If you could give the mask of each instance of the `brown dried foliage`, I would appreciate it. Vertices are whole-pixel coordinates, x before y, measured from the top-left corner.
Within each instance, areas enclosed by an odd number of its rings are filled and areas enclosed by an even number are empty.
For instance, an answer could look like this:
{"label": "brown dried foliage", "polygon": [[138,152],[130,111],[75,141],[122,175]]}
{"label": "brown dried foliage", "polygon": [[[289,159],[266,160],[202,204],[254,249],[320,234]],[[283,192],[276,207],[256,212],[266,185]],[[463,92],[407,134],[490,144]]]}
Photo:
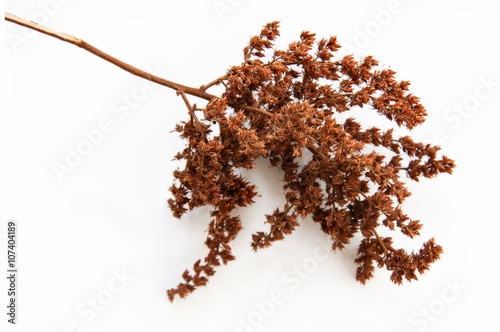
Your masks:
{"label": "brown dried foliage", "polygon": [[[409,81],[395,81],[395,71],[378,67],[378,63],[371,55],[357,62],[350,54],[340,58],[334,56],[340,47],[335,37],[317,41],[314,34],[305,32],[285,50],[274,50],[273,42],[279,34],[277,21],[266,25],[259,36],[253,37],[245,48],[243,64],[228,69],[227,74],[202,88],[204,90],[215,84],[224,84],[225,93],[211,100],[203,110],[190,105],[181,91],[189,111],[190,120],[177,125],[175,129],[188,143],[175,159],[186,161],[185,168],[174,172],[176,183],[170,188],[174,197],[168,201],[174,216],[179,218],[189,210],[206,205],[212,206],[207,240],[208,255],[195,263],[192,272],[186,270],[182,276],[185,281],[167,292],[171,302],[177,295],[183,298],[200,286],[205,286],[217,267],[235,259],[229,245],[243,227],[240,217],[232,214],[235,209],[253,204],[257,188],[236,172],[239,168],[252,169],[257,158],[268,158],[271,165],[283,171],[285,206],[265,217],[270,230],[253,234],[251,246],[255,250],[268,247],[275,241],[281,240],[299,225],[299,220],[310,216],[332,240],[332,249],[342,250],[359,230],[363,237],[358,250],[356,279],[363,284],[372,277],[376,266],[392,271],[391,280],[397,284],[415,279],[440,257],[443,249],[430,238],[417,253],[395,248],[391,237],[380,237],[375,230],[381,226],[400,231],[408,237],[418,236],[422,226],[418,220],[412,220],[401,210],[401,204],[410,194],[401,179],[405,175],[412,180],[434,177],[440,173],[452,173],[454,161],[444,156],[438,157],[439,147],[416,142],[408,136],[395,137],[393,129],[383,131],[375,127],[364,128],[351,117],[340,123],[335,116],[356,106],[370,108],[398,125],[411,129],[425,121],[426,112],[418,98],[408,92]],[[299,162],[306,150],[312,152],[312,159],[303,166]],[[366,147],[378,147],[368,153]],[[386,153],[375,152],[383,149]]]}

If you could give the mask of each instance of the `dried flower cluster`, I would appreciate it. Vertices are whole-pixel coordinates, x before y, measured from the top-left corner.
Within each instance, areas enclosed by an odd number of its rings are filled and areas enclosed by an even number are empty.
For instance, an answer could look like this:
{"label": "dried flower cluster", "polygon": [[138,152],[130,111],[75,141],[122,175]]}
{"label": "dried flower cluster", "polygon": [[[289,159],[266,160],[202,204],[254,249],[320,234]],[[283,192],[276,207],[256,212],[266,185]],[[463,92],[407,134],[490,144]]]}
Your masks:
{"label": "dried flower cluster", "polygon": [[[285,205],[265,217],[270,231],[253,234],[252,248],[256,250],[270,246],[274,241],[281,240],[299,225],[299,218],[311,217],[331,239],[333,250],[342,250],[359,230],[363,238],[358,248],[356,279],[363,284],[373,276],[375,266],[392,271],[391,280],[397,284],[415,279],[440,257],[443,249],[431,239],[416,253],[394,248],[392,238],[379,236],[376,229],[382,225],[391,230],[397,229],[410,238],[417,236],[422,225],[402,212],[401,205],[410,194],[399,176],[405,175],[416,182],[423,177],[430,178],[444,172],[452,174],[455,162],[445,156],[438,156],[439,147],[413,141],[409,136],[397,137],[392,129],[383,131],[375,127],[364,128],[352,118],[342,121],[334,115],[353,109],[368,107],[400,126],[411,129],[425,121],[426,111],[417,98],[408,92],[409,81],[396,81],[392,70],[380,68],[371,55],[358,62],[352,56],[334,57],[339,48],[335,37],[316,41],[314,34],[303,32],[298,42],[293,43],[285,50],[274,50],[273,42],[279,34],[277,21],[267,24],[259,36],[253,37],[244,49],[244,60],[241,65],[230,68],[226,75],[197,89],[179,84],[143,71],[107,54],[78,38],[6,13],[5,20],[75,45],[133,74],[175,90],[181,95],[189,111],[190,120],[177,125],[175,130],[187,141],[186,148],[176,155],[176,159],[185,161],[185,168],[174,172],[175,184],[170,188],[173,195],[168,204],[178,219],[189,210],[207,205],[212,207],[207,239],[208,255],[194,264],[193,271],[186,270],[182,275],[184,282],[166,292],[171,302],[177,295],[183,298],[200,286],[204,286],[215,272],[215,267],[235,259],[229,244],[242,228],[240,217],[232,213],[235,209],[252,204],[257,188],[237,173],[238,169],[252,169],[257,158],[268,158],[271,165],[283,171]],[[202,110],[189,103],[186,93],[209,101]],[[224,85],[226,91],[219,97],[206,93],[207,89],[218,84]],[[311,161],[303,157],[307,150],[312,156]]]}
{"label": "dried flower cluster", "polygon": [[[255,250],[268,247],[275,241],[281,240],[299,225],[299,220],[309,215],[331,239],[333,249],[343,249],[359,230],[363,237],[358,249],[356,280],[364,283],[373,276],[375,265],[392,271],[391,280],[397,284],[415,279],[440,257],[442,248],[431,239],[416,253],[395,248],[391,237],[381,237],[375,230],[382,225],[412,238],[419,235],[420,221],[410,219],[401,209],[401,204],[410,194],[400,178],[405,175],[416,182],[423,177],[430,178],[444,172],[451,174],[455,162],[445,156],[438,157],[439,147],[413,141],[409,136],[396,137],[392,129],[383,131],[375,127],[364,128],[352,118],[339,122],[335,115],[358,106],[362,108],[369,107],[399,125],[410,129],[424,122],[426,113],[418,98],[408,92],[409,81],[395,81],[395,73],[389,69],[381,69],[371,55],[358,62],[350,55],[339,58],[334,57],[339,48],[335,37],[317,41],[314,34],[305,32],[285,50],[275,50],[272,43],[279,34],[277,21],[266,25],[259,36],[253,37],[245,48],[243,64],[229,69],[226,75],[202,87],[203,91],[216,84],[223,84],[226,90],[220,97],[212,98],[203,110],[191,105],[180,89],[191,118],[175,127],[187,144],[175,159],[185,160],[185,168],[174,172],[176,183],[170,188],[173,195],[168,204],[178,219],[189,210],[206,205],[212,206],[207,240],[208,255],[195,263],[192,272],[186,270],[182,276],[185,281],[167,292],[171,302],[177,295],[183,298],[200,286],[205,286],[217,267],[235,259],[231,251],[230,243],[242,228],[242,220],[232,212],[238,208],[252,204],[257,189],[236,171],[241,168],[252,169],[257,158],[268,158],[271,165],[283,171],[285,205],[266,216],[269,231],[254,233],[251,246]],[[312,154],[311,160],[301,166],[305,150]]]}

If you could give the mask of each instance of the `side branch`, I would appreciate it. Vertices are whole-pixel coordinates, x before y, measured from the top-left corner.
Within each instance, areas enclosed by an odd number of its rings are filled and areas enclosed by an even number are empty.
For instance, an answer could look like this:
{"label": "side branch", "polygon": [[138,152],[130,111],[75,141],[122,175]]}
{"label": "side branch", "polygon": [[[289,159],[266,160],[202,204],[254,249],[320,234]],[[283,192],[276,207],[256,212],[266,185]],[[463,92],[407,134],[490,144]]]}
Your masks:
{"label": "side branch", "polygon": [[185,94],[182,90],[178,90],[178,94],[180,94],[181,95],[183,100],[185,103],[191,117],[195,121],[197,126],[198,126],[201,133],[204,138],[205,142],[207,142],[207,139],[205,131],[203,125],[195,114],[194,109],[190,104]]}
{"label": "side branch", "polygon": [[221,77],[216,79],[211,82],[200,87],[201,90],[204,91],[211,87],[212,86],[220,83],[228,77],[229,76],[225,75]]}
{"label": "side branch", "polygon": [[389,254],[388,250],[384,243],[376,231],[377,230],[373,230],[373,233],[376,237],[383,250],[385,255],[388,256]]}

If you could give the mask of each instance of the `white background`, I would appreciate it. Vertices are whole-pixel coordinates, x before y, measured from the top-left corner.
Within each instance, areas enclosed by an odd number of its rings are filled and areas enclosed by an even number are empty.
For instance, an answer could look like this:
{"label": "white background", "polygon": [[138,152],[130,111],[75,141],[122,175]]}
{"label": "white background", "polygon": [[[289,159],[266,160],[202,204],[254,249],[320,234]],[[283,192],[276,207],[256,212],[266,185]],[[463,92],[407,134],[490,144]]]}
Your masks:
{"label": "white background", "polygon": [[[253,254],[250,247],[251,233],[266,229],[263,216],[283,203],[279,171],[262,162],[246,177],[258,186],[261,195],[253,206],[240,211],[245,228],[232,246],[237,260],[219,268],[209,284],[183,300],[168,302],[165,291],[181,282],[181,273],[205,254],[205,229],[209,221],[207,208],[194,211],[180,221],[173,218],[166,203],[174,169],[180,165],[171,159],[184,145],[172,131],[175,123],[187,118],[185,106],[172,90],[160,86],[143,90],[144,81],[76,47],[44,35],[27,32],[14,24],[2,22],[2,74],[0,134],[0,193],[1,247],[5,248],[6,220],[13,219],[19,223],[19,294],[18,323],[11,331],[282,331],[445,331],[493,330],[497,323],[499,290],[498,281],[498,160],[497,155],[500,91],[499,4],[491,0],[453,1],[285,1],[214,0],[198,1],[61,0],[57,7],[44,5],[55,1],[5,1],[6,10],[21,17],[40,20],[51,28],[74,35],[124,61],[177,82],[197,87],[224,74],[231,65],[240,64],[244,45],[269,21],[280,20],[282,35],[277,44],[283,47],[296,40],[303,29],[318,33],[319,38],[337,34],[340,44],[349,45],[357,56],[371,55],[398,73],[397,78],[412,81],[411,91],[421,98],[429,113],[426,123],[411,132],[416,139],[436,142],[458,164],[454,174],[408,185],[413,194],[404,204],[405,212],[424,223],[422,236],[404,245],[414,250],[433,235],[446,253],[419,281],[399,287],[390,282],[388,272],[379,270],[365,287],[354,280],[357,238],[345,251],[327,254],[320,243],[326,240],[318,225],[307,218],[293,235],[268,249]],[[65,162],[68,152],[86,140],[83,132],[96,130],[103,119],[109,119],[113,128],[82,162],[59,180],[52,165]],[[5,326],[6,282],[2,276],[0,318]],[[132,108],[121,101],[139,91],[147,91]],[[370,119],[368,109],[355,113],[358,118]],[[6,249],[0,249],[2,266],[5,272]],[[302,279],[293,274],[297,266],[303,270]],[[282,294],[277,304],[271,302],[273,294]],[[117,280],[116,274],[126,274],[126,281]]]}

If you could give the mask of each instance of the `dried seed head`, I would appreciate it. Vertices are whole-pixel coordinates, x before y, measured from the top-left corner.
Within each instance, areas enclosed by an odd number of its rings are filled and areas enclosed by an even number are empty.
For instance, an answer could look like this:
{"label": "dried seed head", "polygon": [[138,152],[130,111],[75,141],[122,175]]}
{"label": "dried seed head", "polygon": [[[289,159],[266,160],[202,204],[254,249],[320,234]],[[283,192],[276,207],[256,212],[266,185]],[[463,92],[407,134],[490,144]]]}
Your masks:
{"label": "dried seed head", "polygon": [[[240,168],[253,169],[257,158],[268,158],[271,165],[283,171],[285,206],[265,217],[270,231],[253,234],[251,246],[255,250],[268,247],[275,241],[281,240],[299,225],[299,217],[310,216],[332,240],[332,248],[342,250],[358,231],[363,235],[355,262],[359,266],[355,277],[363,284],[372,277],[376,265],[392,271],[391,280],[396,284],[417,279],[416,273],[423,273],[442,254],[442,248],[430,239],[417,254],[394,248],[392,238],[379,236],[375,230],[382,225],[412,238],[418,235],[422,225],[403,213],[400,205],[410,194],[402,180],[404,176],[416,181],[423,177],[430,178],[440,173],[451,173],[455,162],[445,156],[438,157],[439,147],[413,141],[409,136],[396,137],[392,128],[384,132],[375,127],[364,127],[352,117],[342,122],[336,119],[337,114],[359,106],[359,112],[368,112],[370,108],[398,125],[411,129],[425,121],[426,111],[417,98],[408,92],[409,81],[396,81],[394,71],[378,68],[378,62],[370,56],[358,61],[351,54],[340,58],[335,54],[340,47],[335,37],[316,41],[315,34],[305,32],[285,50],[273,49],[273,42],[279,34],[277,21],[266,25],[259,36],[252,37],[248,46],[244,48],[244,62],[231,68],[219,81],[227,88],[221,97],[212,99],[203,111],[204,119],[182,123],[175,128],[187,142],[187,147],[175,157],[186,161],[185,168],[174,173],[175,183],[171,188],[173,198],[168,201],[175,217],[179,217],[196,207],[210,205],[212,209],[206,242],[209,252],[203,261],[196,261],[191,275],[187,270],[183,275],[184,282],[167,292],[171,301],[177,296],[184,297],[200,286],[204,286],[215,272],[215,267],[234,259],[229,244],[243,227],[240,218],[232,215],[237,207],[252,205],[257,189],[236,171]],[[306,150],[313,154],[312,159],[303,166],[299,162]],[[209,137],[213,126],[218,126],[218,135]],[[367,152],[369,145],[378,149]]]}

